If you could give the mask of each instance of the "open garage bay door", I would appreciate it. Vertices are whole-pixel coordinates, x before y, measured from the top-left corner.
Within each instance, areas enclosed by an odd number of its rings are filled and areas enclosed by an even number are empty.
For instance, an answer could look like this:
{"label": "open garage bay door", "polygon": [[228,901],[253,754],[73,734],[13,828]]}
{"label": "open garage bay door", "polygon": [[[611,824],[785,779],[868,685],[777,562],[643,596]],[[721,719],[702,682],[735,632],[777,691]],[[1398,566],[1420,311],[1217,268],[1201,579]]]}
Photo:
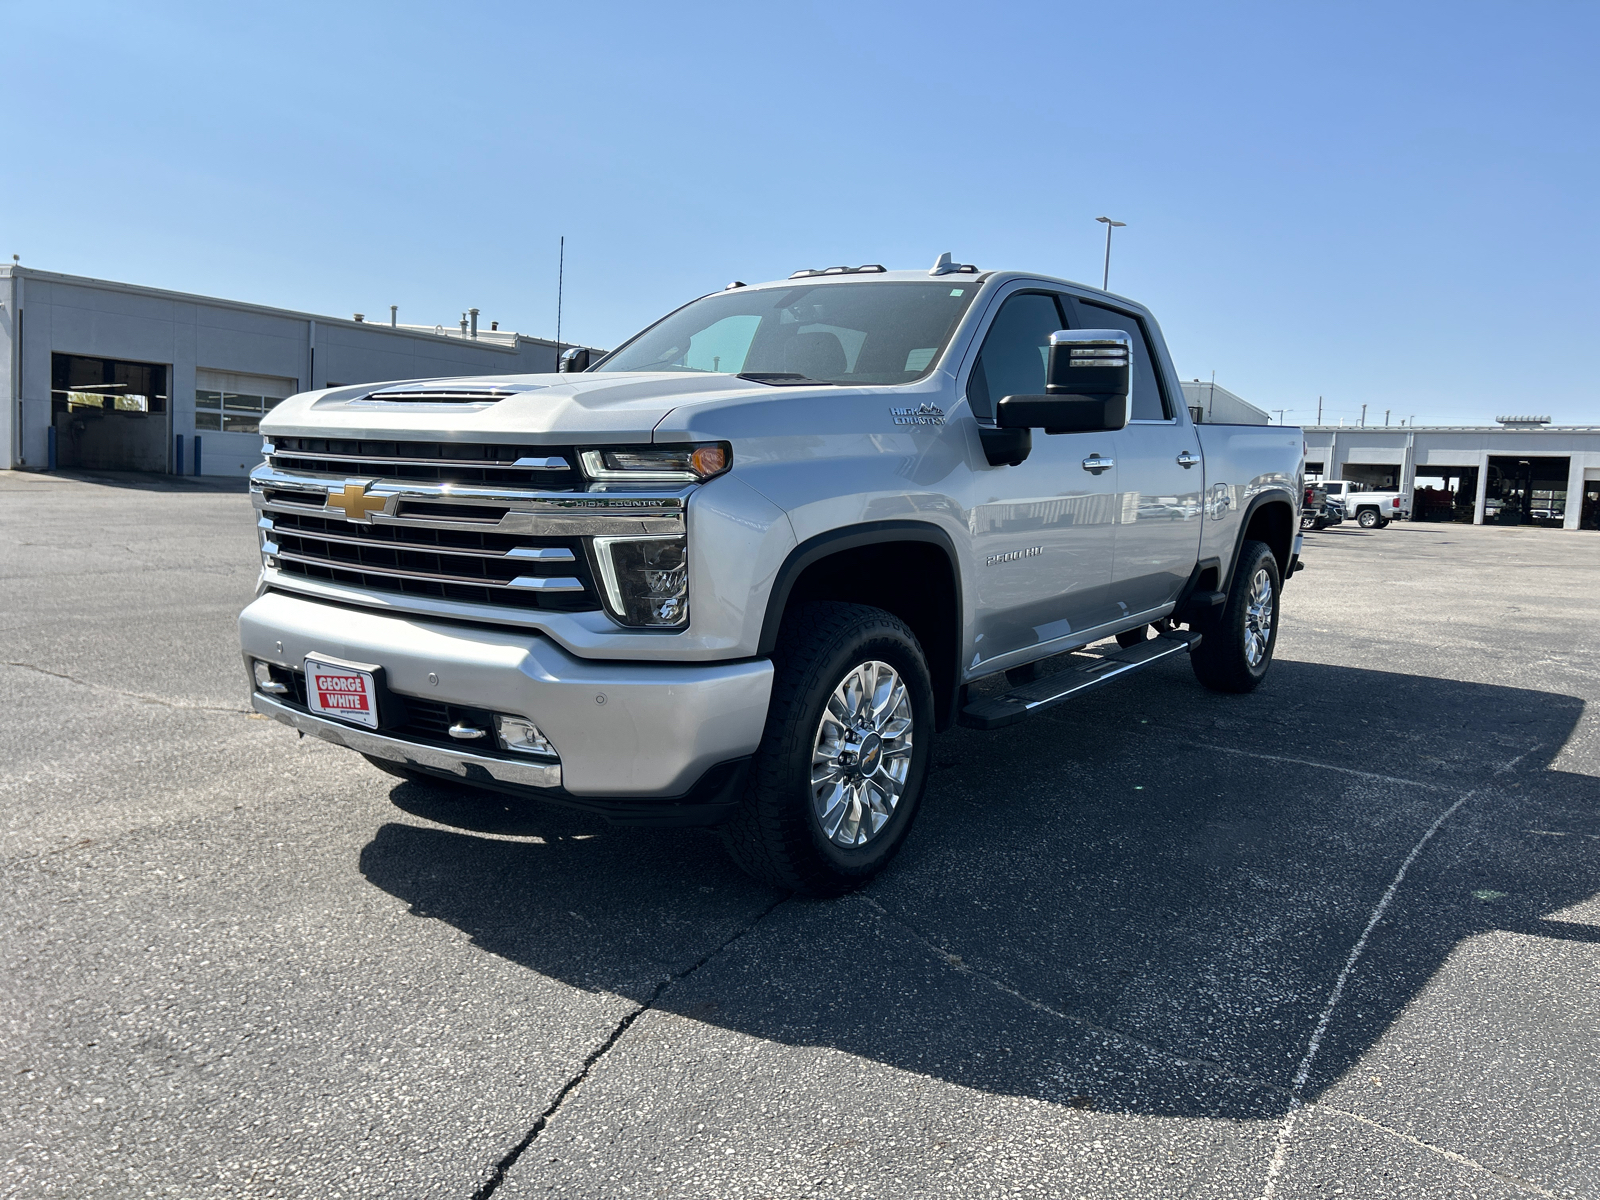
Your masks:
{"label": "open garage bay door", "polygon": [[57,438],[57,466],[65,468],[165,472],[168,468],[169,421],[168,366],[58,353],[52,355],[52,422]]}

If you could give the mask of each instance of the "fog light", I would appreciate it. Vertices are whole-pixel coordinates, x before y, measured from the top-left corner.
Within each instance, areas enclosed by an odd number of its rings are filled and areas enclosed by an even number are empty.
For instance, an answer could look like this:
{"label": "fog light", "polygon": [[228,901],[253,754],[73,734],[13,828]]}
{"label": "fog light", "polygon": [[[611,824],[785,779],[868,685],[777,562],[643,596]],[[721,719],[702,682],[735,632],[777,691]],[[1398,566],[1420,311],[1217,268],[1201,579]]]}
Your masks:
{"label": "fog light", "polygon": [[506,715],[496,715],[495,722],[499,742],[502,748],[508,751],[551,757],[556,757],[556,752],[537,726],[532,722],[524,718]]}
{"label": "fog light", "polygon": [[272,667],[267,663],[260,660],[253,660],[253,672],[256,685],[259,691],[274,695],[281,695],[288,692],[288,687],[274,678]]}

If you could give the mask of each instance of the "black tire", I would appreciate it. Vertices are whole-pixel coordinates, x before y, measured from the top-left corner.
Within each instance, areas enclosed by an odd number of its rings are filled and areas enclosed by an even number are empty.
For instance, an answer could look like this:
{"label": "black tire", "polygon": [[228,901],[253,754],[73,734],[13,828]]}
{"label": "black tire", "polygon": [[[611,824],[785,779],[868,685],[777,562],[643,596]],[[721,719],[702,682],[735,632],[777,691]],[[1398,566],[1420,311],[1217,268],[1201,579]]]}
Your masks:
{"label": "black tire", "polygon": [[1138,645],[1147,640],[1150,635],[1150,625],[1143,625],[1133,629],[1127,630],[1117,634],[1115,639],[1122,648],[1130,648]]}
{"label": "black tire", "polygon": [[1386,528],[1392,520],[1388,518],[1380,518],[1377,525],[1378,529]]}
{"label": "black tire", "polygon": [[[869,606],[832,602],[804,603],[786,615],[774,654],[775,677],[766,726],[739,810],[721,832],[729,854],[748,873],[773,886],[814,896],[837,896],[865,882],[884,867],[900,848],[916,814],[925,785],[934,727],[933,693],[924,654],[913,632],[893,614]],[[876,661],[890,666],[903,682],[911,716],[909,763],[900,795],[886,821],[861,844],[846,847],[829,838],[813,802],[812,763],[829,698],[859,666]],[[848,833],[849,823],[838,824],[841,834]]]}
{"label": "black tire", "polygon": [[1381,520],[1377,512],[1372,509],[1364,509],[1357,515],[1357,524],[1364,529],[1372,529],[1380,526]]}
{"label": "black tire", "polygon": [[[1277,561],[1267,544],[1254,540],[1244,542],[1226,603],[1215,621],[1199,627],[1203,635],[1200,645],[1191,652],[1191,664],[1200,683],[1211,690],[1227,693],[1247,693],[1257,687],[1270,669],[1278,627],[1282,582]],[[1251,614],[1251,592],[1263,572],[1270,587],[1270,626],[1266,632],[1264,648],[1251,645],[1256,641]],[[1251,649],[1259,650],[1259,657],[1252,663]]]}

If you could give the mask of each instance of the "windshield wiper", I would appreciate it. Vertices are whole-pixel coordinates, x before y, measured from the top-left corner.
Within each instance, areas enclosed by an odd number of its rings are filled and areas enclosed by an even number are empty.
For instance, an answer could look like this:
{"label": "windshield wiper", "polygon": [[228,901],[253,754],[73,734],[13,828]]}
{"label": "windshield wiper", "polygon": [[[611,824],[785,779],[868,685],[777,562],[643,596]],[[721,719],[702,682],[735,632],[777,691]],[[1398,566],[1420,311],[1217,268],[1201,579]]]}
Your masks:
{"label": "windshield wiper", "polygon": [[742,372],[736,377],[773,386],[805,386],[809,385],[838,386],[835,382],[813,379],[797,373],[775,372]]}

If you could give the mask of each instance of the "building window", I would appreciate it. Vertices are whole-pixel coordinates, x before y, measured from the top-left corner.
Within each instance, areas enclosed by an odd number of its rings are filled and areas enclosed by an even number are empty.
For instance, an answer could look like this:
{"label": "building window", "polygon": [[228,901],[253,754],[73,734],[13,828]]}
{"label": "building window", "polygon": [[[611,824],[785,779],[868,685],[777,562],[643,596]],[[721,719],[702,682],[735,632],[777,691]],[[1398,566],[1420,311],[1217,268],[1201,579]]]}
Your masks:
{"label": "building window", "polygon": [[196,432],[211,431],[248,434],[258,433],[261,418],[297,388],[297,380],[202,369],[196,371],[195,407],[194,416]]}

